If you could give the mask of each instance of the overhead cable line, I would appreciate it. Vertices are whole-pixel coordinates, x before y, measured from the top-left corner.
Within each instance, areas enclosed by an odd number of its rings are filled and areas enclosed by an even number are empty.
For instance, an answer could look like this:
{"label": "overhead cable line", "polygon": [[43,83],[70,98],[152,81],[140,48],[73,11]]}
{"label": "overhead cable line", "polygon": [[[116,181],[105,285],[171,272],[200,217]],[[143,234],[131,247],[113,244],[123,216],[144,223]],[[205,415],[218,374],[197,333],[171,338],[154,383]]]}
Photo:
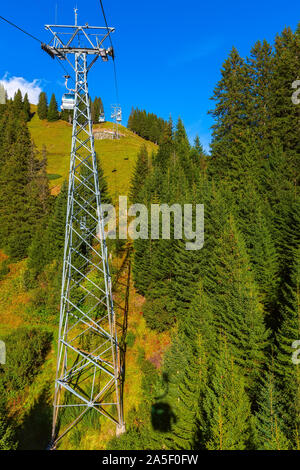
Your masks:
{"label": "overhead cable line", "polygon": [[26,31],[15,24],[8,20],[2,16],[0,14],[0,19],[1,19],[22,32],[27,35],[41,44],[43,44],[43,42],[39,39]]}
{"label": "overhead cable line", "polygon": [[[102,0],[98,0],[100,1],[100,4],[102,12],[107,30],[108,33],[110,32],[107,21],[103,5]],[[111,42],[111,47],[113,47],[111,36],[110,34],[109,34],[110,44]]]}
{"label": "overhead cable line", "polygon": [[[1,19],[17,29],[25,34],[31,38],[38,42],[43,46],[45,47],[41,47],[45,50],[47,47],[42,41],[30,33],[26,31],[17,25],[0,15],[0,19]],[[58,64],[60,65],[65,72],[66,73],[68,73],[66,69],[56,56]],[[71,77],[71,78],[73,81],[75,80]],[[52,58],[54,58],[53,56]]]}
{"label": "overhead cable line", "polygon": [[[119,103],[119,97],[118,84],[116,67],[114,51],[114,49],[112,41],[111,34],[109,34],[109,38],[110,42],[113,52],[113,57],[112,55],[113,60],[114,74],[115,87],[116,95],[117,102]],[[102,0],[99,0],[103,16],[107,30],[108,34],[110,32],[107,21]]]}
{"label": "overhead cable line", "polygon": [[73,77],[69,75],[69,73],[67,69],[65,68],[63,64],[58,57],[56,57],[57,61],[57,62],[61,67],[64,71],[66,75],[68,75],[71,80],[75,83],[75,81]]}

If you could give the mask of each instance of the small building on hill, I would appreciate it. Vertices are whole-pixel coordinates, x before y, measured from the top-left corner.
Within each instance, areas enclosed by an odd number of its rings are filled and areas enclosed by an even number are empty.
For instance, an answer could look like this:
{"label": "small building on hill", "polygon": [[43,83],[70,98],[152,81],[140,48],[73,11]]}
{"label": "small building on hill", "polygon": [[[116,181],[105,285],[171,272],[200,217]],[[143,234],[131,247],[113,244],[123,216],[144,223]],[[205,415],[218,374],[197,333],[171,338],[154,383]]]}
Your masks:
{"label": "small building on hill", "polygon": [[119,132],[118,131],[118,136],[115,131],[111,129],[93,129],[93,133],[95,140],[99,140],[110,139],[110,140],[117,139],[125,136],[122,134]]}

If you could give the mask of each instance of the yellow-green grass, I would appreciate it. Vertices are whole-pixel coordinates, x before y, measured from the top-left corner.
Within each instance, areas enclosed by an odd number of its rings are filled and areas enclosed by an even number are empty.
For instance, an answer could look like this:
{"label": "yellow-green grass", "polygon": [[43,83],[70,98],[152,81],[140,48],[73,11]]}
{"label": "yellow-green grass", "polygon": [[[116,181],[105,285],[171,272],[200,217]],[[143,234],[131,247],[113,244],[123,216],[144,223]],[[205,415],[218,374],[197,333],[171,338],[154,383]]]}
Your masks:
{"label": "yellow-green grass", "polygon": [[[146,141],[123,126],[119,126],[120,133],[125,135],[118,140],[112,140],[108,139],[100,140],[95,140],[95,149],[107,180],[111,196],[115,199],[119,194],[124,195],[128,194],[129,184],[131,176],[139,149],[145,144],[150,155],[157,150],[157,146],[153,142]],[[71,144],[72,126],[68,123],[64,121],[49,122],[38,118],[36,111],[36,107],[32,106],[32,111],[35,113],[28,125],[32,138],[38,150],[41,151],[44,144],[47,150],[48,164],[48,175],[60,175],[60,177],[55,179],[50,179],[50,186],[54,193],[59,189],[62,183],[68,176]],[[107,121],[106,123],[94,125],[94,129],[113,129],[113,124]]]}

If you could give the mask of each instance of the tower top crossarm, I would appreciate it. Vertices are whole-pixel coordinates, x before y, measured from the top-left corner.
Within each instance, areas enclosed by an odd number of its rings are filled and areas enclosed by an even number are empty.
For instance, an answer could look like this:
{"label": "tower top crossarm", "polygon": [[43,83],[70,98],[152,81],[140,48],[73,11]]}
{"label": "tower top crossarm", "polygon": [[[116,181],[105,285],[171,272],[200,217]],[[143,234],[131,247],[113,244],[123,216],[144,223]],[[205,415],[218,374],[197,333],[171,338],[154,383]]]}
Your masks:
{"label": "tower top crossarm", "polygon": [[48,46],[52,49],[56,49],[61,55],[79,53],[84,52],[88,54],[101,54],[101,50],[103,49],[103,44],[110,34],[114,32],[115,28],[111,27],[105,28],[107,27],[91,26],[87,24],[83,26],[69,25],[45,25],[45,29],[52,33],[53,38]]}
{"label": "tower top crossarm", "polygon": [[95,56],[93,63],[100,57],[101,57],[103,61],[108,61],[109,56],[114,58],[114,51],[112,46],[105,48],[105,40],[115,31],[115,28],[106,26],[91,26],[87,23],[84,25],[77,25],[77,16],[75,12],[76,17],[74,25],[45,25],[45,29],[52,34],[52,38],[48,44],[42,44],[42,49],[46,51],[51,57],[69,61],[67,56],[70,54],[84,53],[91,56]]}

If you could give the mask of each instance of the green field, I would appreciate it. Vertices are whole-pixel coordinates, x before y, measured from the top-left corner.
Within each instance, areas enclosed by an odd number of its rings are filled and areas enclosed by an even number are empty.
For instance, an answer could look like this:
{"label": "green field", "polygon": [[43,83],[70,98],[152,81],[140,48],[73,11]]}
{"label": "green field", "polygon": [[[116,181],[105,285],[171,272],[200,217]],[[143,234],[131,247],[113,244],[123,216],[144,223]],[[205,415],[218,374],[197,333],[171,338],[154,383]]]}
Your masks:
{"label": "green field", "polygon": [[[129,183],[139,149],[145,143],[150,154],[158,148],[153,142],[146,141],[124,127],[120,125],[120,133],[125,136],[118,140],[95,140],[95,148],[108,183],[110,193],[114,200],[118,194],[125,195],[128,193]],[[38,150],[42,149],[45,144],[47,151],[49,182],[53,192],[57,193],[63,181],[68,176],[71,144],[72,125],[64,121],[49,122],[45,120],[40,120],[35,113],[28,125],[33,140]],[[112,128],[113,124],[109,122],[95,125],[94,128]],[[31,107],[34,112],[36,107]]]}

